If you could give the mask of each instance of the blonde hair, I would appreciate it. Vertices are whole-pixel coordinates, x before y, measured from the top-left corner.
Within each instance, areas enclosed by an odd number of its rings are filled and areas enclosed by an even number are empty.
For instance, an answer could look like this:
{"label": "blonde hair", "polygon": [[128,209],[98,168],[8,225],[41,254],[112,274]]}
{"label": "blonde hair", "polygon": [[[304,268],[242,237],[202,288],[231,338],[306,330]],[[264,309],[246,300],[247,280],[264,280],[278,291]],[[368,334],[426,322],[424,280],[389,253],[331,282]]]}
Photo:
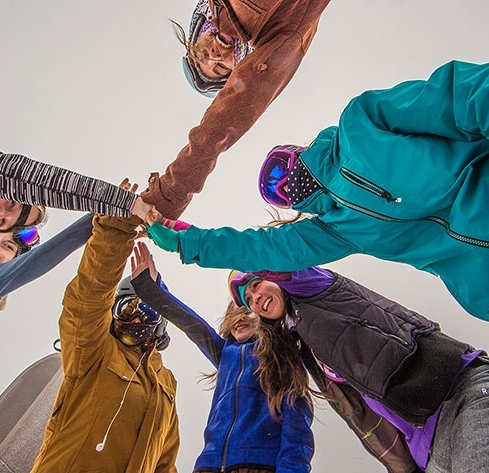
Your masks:
{"label": "blonde hair", "polygon": [[263,225],[259,226],[259,228],[276,227],[281,226],[285,224],[291,224],[303,219],[308,218],[310,214],[296,212],[296,215],[285,217],[282,212],[278,209],[272,206],[266,209],[266,210],[272,219],[267,223]]}
{"label": "blonde hair", "polygon": [[253,313],[245,307],[237,307],[234,301],[230,301],[227,307],[224,315],[219,326],[219,334],[224,338],[233,338],[231,331],[235,323],[243,317],[247,315]]}
{"label": "blonde hair", "polygon": [[48,218],[46,207],[41,205],[36,205],[32,206],[37,210],[37,215],[35,221],[29,225],[27,226],[41,226],[45,224],[47,222]]}
{"label": "blonde hair", "polygon": [[[9,232],[17,232],[24,229],[28,227],[34,226],[41,227],[47,222],[48,218],[46,207],[42,205],[31,205],[36,210],[35,218],[33,222],[28,224],[19,225],[15,224],[7,230],[1,230],[0,232],[4,233]],[[29,205],[31,204],[22,204],[25,205]]]}
{"label": "blonde hair", "polygon": [[[218,332],[221,337],[228,339],[234,339],[231,332],[233,325],[244,316],[251,313],[249,310],[244,307],[239,307],[232,301],[230,301],[220,322]],[[200,376],[199,382],[204,381],[209,384],[209,389],[214,389],[217,378],[218,371],[217,370],[211,373],[202,373]]]}
{"label": "blonde hair", "polygon": [[203,59],[203,50],[200,44],[194,44],[189,41],[183,28],[180,24],[171,19],[169,19],[172,25],[175,34],[178,40],[184,47],[188,56],[193,60],[197,62]]}

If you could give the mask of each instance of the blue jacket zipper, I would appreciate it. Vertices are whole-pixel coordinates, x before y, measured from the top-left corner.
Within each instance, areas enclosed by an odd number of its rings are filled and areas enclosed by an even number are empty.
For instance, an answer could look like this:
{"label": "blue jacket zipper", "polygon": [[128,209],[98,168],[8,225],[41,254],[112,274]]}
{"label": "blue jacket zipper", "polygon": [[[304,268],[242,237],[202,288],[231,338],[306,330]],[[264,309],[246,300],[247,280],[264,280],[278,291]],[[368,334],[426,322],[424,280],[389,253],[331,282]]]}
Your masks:
{"label": "blue jacket zipper", "polygon": [[229,444],[230,437],[235,425],[237,420],[238,410],[238,403],[239,383],[244,371],[244,351],[246,347],[246,343],[241,346],[240,359],[240,371],[235,383],[234,392],[234,409],[233,420],[229,429],[226,436],[223,449],[220,472],[224,473],[226,470],[227,453]]}

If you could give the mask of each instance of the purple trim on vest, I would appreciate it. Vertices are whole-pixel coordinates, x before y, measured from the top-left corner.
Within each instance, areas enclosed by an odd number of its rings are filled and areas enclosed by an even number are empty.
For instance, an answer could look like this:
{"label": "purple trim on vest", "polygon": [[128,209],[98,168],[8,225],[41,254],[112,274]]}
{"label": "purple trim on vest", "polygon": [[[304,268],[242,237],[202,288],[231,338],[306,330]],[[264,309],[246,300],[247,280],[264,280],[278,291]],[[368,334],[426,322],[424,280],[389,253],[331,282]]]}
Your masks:
{"label": "purple trim on vest", "polygon": [[309,297],[318,294],[330,286],[334,281],[334,275],[329,270],[316,266],[303,270],[291,272],[290,280],[276,280],[275,282],[287,292],[294,296],[301,297]]}
{"label": "purple trim on vest", "polygon": [[[443,404],[441,404],[437,411],[430,417],[422,428],[418,428],[410,424],[392,412],[379,402],[362,395],[365,401],[373,411],[383,417],[405,434],[406,441],[414,460],[421,469],[425,469],[429,459],[430,448],[432,443],[436,428],[438,417]],[[477,356],[485,354],[482,349],[462,355],[459,370],[453,381],[454,383],[460,374]]]}

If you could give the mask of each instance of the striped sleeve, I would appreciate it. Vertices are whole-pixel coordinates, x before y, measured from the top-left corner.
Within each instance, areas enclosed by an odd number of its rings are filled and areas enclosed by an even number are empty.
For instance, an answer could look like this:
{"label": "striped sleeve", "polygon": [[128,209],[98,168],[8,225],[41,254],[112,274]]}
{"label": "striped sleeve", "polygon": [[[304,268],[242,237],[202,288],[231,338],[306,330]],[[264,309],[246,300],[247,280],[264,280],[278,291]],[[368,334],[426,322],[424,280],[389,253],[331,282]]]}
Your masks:
{"label": "striped sleeve", "polygon": [[86,211],[112,216],[129,217],[137,195],[112,184],[62,168],[33,160],[22,155],[14,154],[0,154],[0,198],[33,205],[43,205],[47,207],[69,210]]}

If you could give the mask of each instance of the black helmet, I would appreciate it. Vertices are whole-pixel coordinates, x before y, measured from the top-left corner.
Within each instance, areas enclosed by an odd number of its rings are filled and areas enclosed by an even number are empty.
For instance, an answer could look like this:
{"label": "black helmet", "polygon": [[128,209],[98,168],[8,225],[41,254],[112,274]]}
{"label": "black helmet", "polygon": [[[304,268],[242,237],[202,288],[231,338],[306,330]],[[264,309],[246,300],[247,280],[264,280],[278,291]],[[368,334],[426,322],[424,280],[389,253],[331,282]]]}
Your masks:
{"label": "black helmet", "polygon": [[[138,297],[131,283],[131,276],[127,276],[120,282],[116,292],[114,305],[112,310],[113,316],[113,322],[112,326],[113,332],[122,342],[131,345],[147,345],[155,340],[156,347],[159,351],[164,350],[169,344],[170,338],[166,331],[168,321]],[[130,323],[137,315],[140,319],[142,323],[136,324]]]}

